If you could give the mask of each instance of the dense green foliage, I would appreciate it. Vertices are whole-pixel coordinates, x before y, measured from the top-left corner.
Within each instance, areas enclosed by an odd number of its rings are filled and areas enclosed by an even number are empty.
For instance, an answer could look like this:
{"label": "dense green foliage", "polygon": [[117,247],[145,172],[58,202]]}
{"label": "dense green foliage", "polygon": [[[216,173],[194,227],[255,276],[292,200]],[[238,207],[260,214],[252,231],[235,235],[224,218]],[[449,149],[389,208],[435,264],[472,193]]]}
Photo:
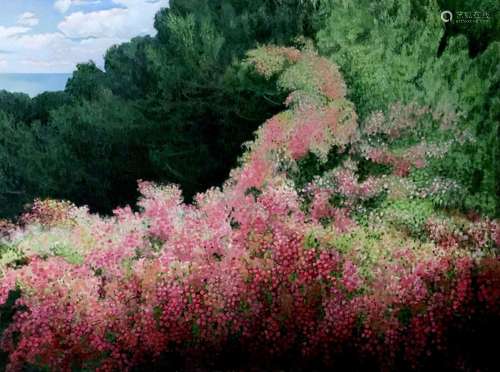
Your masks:
{"label": "dense green foliage", "polygon": [[[139,37],[107,50],[104,72],[92,62],[79,64],[64,92],[42,94],[32,99],[25,95],[0,92],[0,159],[0,216],[13,217],[36,197],[65,198],[107,214],[115,206],[133,202],[137,198],[136,179],[144,179],[181,184],[186,199],[210,186],[222,184],[241,153],[241,144],[249,140],[259,124],[281,110],[284,94],[273,82],[250,74],[242,59],[247,50],[262,44],[294,45],[313,40],[321,53],[339,65],[349,88],[348,95],[363,122],[375,110],[387,111],[393,102],[414,102],[461,115],[460,127],[469,129],[477,140],[456,149],[415,176],[424,178],[436,175],[455,178],[466,191],[460,207],[478,209],[490,215],[500,215],[499,87],[500,83],[498,25],[494,1],[378,1],[232,0],[172,0],[169,8],[157,13],[155,24],[158,33],[154,36]],[[439,17],[440,9],[489,11],[492,16],[490,22],[474,24],[444,24]]]}
{"label": "dense green foliage", "polygon": [[[386,111],[390,104],[397,101],[408,103],[414,101],[463,115],[458,125],[470,130],[476,139],[467,146],[458,148],[428,171],[434,174],[454,178],[461,182],[469,194],[463,201],[463,207],[479,209],[492,215],[500,215],[500,131],[499,127],[500,45],[498,39],[499,21],[494,4],[488,1],[472,2],[441,2],[440,6],[432,1],[399,1],[387,0],[374,3],[370,1],[332,1],[324,2],[324,24],[317,37],[318,45],[322,54],[328,55],[340,65],[350,89],[350,97],[356,105],[359,115],[363,117],[376,110]],[[440,9],[489,11],[491,21],[487,23],[461,24],[445,27],[439,16]],[[483,41],[490,41],[489,45],[477,45],[478,37]]]}
{"label": "dense green foliage", "polygon": [[209,186],[219,184],[226,178],[241,152],[241,144],[252,138],[252,134],[260,123],[282,108],[282,95],[271,82],[250,76],[238,62],[245,52],[259,43],[271,42],[289,44],[298,35],[311,34],[310,15],[301,1],[273,2],[233,1],[172,1],[171,6],[157,14],[155,25],[159,33],[154,37],[139,37],[110,49],[105,58],[105,73],[92,62],[80,64],[69,81],[64,93],[46,93],[31,100],[25,95],[3,93],[0,97],[0,109],[7,114],[0,119],[2,125],[16,132],[0,150],[4,159],[0,173],[1,216],[14,216],[35,197],[67,198],[79,204],[87,204],[95,211],[110,212],[112,208],[132,201],[137,197],[136,179],[150,179],[181,184],[187,198]]}

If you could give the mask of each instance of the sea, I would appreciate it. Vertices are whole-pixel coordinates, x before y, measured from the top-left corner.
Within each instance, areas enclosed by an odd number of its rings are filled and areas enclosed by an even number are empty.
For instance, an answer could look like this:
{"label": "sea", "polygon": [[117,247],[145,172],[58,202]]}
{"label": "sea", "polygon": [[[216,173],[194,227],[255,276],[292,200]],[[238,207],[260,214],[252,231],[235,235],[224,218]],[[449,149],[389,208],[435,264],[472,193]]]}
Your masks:
{"label": "sea", "polygon": [[6,90],[12,92],[18,92],[25,93],[32,97],[37,95],[46,91],[57,91],[64,90],[67,81],[71,76],[71,74],[63,73],[0,73],[0,90]]}

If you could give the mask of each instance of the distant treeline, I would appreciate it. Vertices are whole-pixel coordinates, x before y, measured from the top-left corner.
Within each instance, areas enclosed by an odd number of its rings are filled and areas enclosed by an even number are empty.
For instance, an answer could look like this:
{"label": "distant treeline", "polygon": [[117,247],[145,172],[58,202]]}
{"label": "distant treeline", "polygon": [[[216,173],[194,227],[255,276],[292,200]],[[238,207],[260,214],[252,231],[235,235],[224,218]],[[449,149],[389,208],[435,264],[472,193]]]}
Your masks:
{"label": "distant treeline", "polygon": [[[499,90],[499,19],[495,1],[483,0],[472,5],[464,1],[407,1],[274,0],[171,0],[169,8],[158,12],[155,20],[156,36],[137,37],[126,43],[112,47],[106,52],[104,72],[92,62],[80,64],[62,92],[44,93],[32,99],[26,95],[0,92],[0,217],[14,217],[36,197],[67,199],[102,213],[109,213],[113,208],[136,201],[138,179],[180,184],[188,200],[197,192],[221,184],[237,161],[243,143],[251,139],[254,131],[262,122],[281,110],[285,94],[274,81],[257,76],[241,61],[247,51],[261,44],[295,45],[313,42],[321,54],[331,57],[341,68],[347,82],[349,95],[362,119],[375,110],[386,111],[390,104],[399,101],[431,105],[462,114],[461,124],[476,138],[475,143],[458,149],[425,171],[454,178],[469,192],[460,202],[460,208],[477,208],[490,215],[500,215]],[[474,11],[476,6],[491,13],[490,22],[473,24],[444,24],[439,17],[441,9]]]}

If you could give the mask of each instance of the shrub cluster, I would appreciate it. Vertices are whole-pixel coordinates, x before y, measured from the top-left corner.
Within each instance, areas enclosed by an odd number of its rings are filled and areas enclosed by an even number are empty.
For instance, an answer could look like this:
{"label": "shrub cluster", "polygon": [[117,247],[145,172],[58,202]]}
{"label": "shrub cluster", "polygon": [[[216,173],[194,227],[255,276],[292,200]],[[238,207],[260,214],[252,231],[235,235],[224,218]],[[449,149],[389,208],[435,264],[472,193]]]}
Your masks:
{"label": "shrub cluster", "polygon": [[[19,297],[10,305],[15,314],[2,335],[1,347],[9,356],[8,370],[15,371],[30,365],[53,370],[130,370],[153,362],[181,360],[184,369],[195,366],[216,366],[229,355],[240,355],[269,367],[274,362],[287,360],[302,366],[333,367],[348,363],[357,368],[376,365],[380,368],[426,368],[436,357],[445,368],[478,368],[477,360],[455,344],[457,333],[481,328],[483,318],[497,321],[500,314],[500,222],[444,211],[438,212],[419,184],[408,176],[418,164],[406,164],[404,173],[394,162],[383,174],[360,175],[361,163],[366,161],[363,150],[369,142],[375,151],[382,145],[389,152],[390,142],[385,138],[408,128],[408,121],[382,130],[360,131],[353,105],[345,99],[345,86],[337,67],[310,50],[263,47],[249,54],[247,64],[291,93],[286,101],[288,109],[265,122],[223,188],[210,190],[196,196],[193,204],[183,204],[180,188],[139,181],[139,212],[128,207],[116,209],[113,217],[103,218],[68,203],[49,201],[35,201],[34,209],[23,218],[23,226],[2,225],[1,262],[0,305],[8,302],[17,291]],[[303,187],[296,182],[295,176],[303,171],[300,160],[312,154],[323,163],[333,156],[344,159],[332,170],[317,175]],[[419,209],[418,224],[405,216]],[[12,259],[3,259],[4,245]],[[379,146],[369,139],[381,135]],[[406,227],[419,227],[415,234]]]}

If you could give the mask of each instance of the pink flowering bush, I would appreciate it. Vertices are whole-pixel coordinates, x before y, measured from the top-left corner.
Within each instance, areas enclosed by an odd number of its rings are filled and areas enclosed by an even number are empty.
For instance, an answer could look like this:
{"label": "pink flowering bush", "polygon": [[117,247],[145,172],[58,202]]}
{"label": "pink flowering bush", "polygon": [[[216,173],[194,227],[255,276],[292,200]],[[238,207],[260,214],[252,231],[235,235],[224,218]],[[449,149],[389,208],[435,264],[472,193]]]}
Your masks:
{"label": "pink flowering bush", "polygon": [[33,203],[29,211],[23,214],[20,219],[21,223],[26,225],[33,224],[37,224],[48,227],[70,221],[72,211],[76,209],[76,206],[69,202],[65,201],[60,201],[48,199],[44,200],[37,199]]}
{"label": "pink flowering bush", "polygon": [[[404,156],[374,155],[387,144],[380,142],[367,152],[367,138],[379,132],[396,138],[411,126],[408,118],[395,115],[386,127],[379,114],[362,132],[352,104],[345,99],[345,85],[336,66],[310,50],[264,47],[249,54],[247,63],[266,77],[277,76],[280,87],[288,92],[287,110],[265,122],[223,187],[197,195],[193,204],[183,204],[181,192],[175,185],[163,186],[141,181],[138,212],[129,207],[117,209],[111,218],[99,217],[67,203],[36,201],[33,209],[22,217],[22,226],[1,237],[0,245],[23,259],[0,261],[0,304],[10,303],[8,323],[2,331],[1,347],[8,355],[8,371],[21,370],[29,365],[60,371],[81,370],[126,370],[152,368],[156,363],[187,370],[198,367],[221,368],[234,354],[246,362],[237,369],[257,364],[268,369],[277,363],[293,363],[305,369],[349,366],[359,369],[420,369],[439,362],[443,369],[465,369],[477,367],[475,359],[454,343],[457,336],[483,327],[482,319],[498,320],[500,309],[499,221],[471,219],[460,214],[434,210],[418,185],[405,178],[420,157],[414,154],[401,166]],[[324,165],[332,156],[342,159],[335,168],[317,174],[303,188],[292,177],[302,170],[300,160],[312,153]],[[376,161],[389,162],[396,168],[392,175],[359,177],[358,160],[367,155]],[[6,318],[6,304],[0,316]]]}

